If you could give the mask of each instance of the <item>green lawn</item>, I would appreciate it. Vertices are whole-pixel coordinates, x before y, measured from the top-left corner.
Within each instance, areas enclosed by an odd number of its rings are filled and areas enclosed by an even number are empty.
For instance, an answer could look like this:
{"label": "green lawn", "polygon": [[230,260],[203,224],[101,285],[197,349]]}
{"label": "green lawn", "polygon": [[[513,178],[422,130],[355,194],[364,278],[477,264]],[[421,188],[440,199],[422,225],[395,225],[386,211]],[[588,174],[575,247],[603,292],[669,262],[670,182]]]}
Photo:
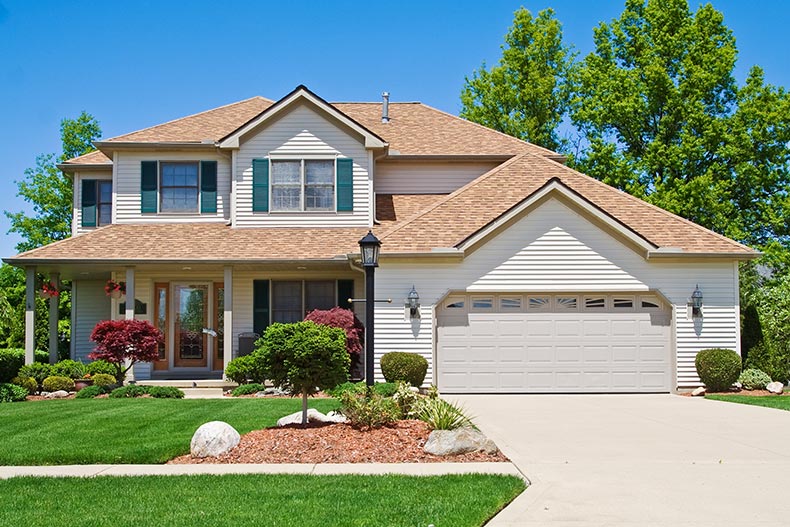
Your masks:
{"label": "green lawn", "polygon": [[774,408],[782,410],[790,411],[790,396],[756,396],[734,395],[705,395],[706,399],[724,401],[752,405]]}
{"label": "green lawn", "polygon": [[[176,456],[188,453],[192,435],[199,426],[208,421],[219,420],[227,422],[243,434],[255,429],[273,426],[279,417],[301,410],[301,399],[208,399],[200,400],[146,399],[116,399],[70,400],[14,403],[0,405],[0,428],[2,435],[0,442],[0,465],[39,465],[117,463],[162,463]],[[338,407],[335,399],[316,399],[310,401],[310,406],[325,412]]]}
{"label": "green lawn", "polygon": [[396,476],[331,476],[275,475],[182,476],[63,478],[23,477],[0,481],[0,494],[3,504],[0,508],[0,525],[50,526],[55,525],[113,527],[148,525],[186,526],[201,525],[225,526],[265,525],[274,527],[299,526],[437,526],[480,526],[525,489],[525,483],[516,477],[474,474],[422,477]]}

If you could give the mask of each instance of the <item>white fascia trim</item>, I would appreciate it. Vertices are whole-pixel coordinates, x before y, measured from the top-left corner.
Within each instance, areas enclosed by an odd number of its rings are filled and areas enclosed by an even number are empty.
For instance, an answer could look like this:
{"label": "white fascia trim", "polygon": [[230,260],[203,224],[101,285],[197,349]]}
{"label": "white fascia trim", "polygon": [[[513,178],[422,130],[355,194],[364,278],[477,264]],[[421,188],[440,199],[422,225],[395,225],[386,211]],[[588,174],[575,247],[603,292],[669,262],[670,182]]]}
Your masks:
{"label": "white fascia trim", "polygon": [[503,225],[517,217],[537,202],[552,193],[558,193],[580,208],[593,216],[645,251],[645,256],[657,248],[632,231],[626,228],[612,217],[598,209],[557,181],[553,181],[532,195],[518,206],[512,209],[462,243],[458,248],[462,251],[466,251],[480,242]]}
{"label": "white fascia trim", "polygon": [[272,119],[298,100],[303,99],[308,101],[328,113],[334,118],[364,137],[366,148],[383,148],[388,145],[355,122],[351,120],[335,108],[318,99],[305,90],[301,89],[295,92],[285,99],[280,101],[269,111],[264,111],[264,114],[247,124],[219,143],[219,148],[239,148],[240,144],[240,138],[266,121]]}

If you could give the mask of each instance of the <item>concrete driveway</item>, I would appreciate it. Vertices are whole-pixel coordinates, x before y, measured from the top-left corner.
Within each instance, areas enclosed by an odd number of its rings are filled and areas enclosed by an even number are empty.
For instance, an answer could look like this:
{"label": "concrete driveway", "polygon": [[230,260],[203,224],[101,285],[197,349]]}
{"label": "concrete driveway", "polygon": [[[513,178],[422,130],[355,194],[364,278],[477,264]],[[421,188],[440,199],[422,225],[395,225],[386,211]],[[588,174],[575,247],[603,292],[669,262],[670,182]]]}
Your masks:
{"label": "concrete driveway", "polygon": [[463,403],[484,433],[491,437],[532,483],[531,487],[487,525],[494,526],[518,525],[581,526],[725,526],[790,525],[790,412],[672,395],[477,395],[446,397]]}

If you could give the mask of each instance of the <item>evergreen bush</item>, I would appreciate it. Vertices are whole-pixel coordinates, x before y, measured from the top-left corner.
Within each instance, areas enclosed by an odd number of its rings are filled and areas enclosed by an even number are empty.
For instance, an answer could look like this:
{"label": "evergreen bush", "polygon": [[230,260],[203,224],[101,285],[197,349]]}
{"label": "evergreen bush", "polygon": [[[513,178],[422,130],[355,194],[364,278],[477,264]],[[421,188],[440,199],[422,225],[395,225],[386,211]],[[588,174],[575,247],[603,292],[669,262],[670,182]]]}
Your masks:
{"label": "evergreen bush", "polygon": [[402,352],[391,352],[383,354],[380,363],[382,373],[387,382],[394,383],[398,381],[405,381],[416,387],[420,387],[423,383],[428,370],[428,362],[424,357],[418,354]]}
{"label": "evergreen bush", "polygon": [[727,391],[737,381],[741,371],[741,360],[739,355],[734,351],[730,349],[719,348],[703,349],[697,355],[695,361],[696,370],[700,379],[705,385],[708,392]]}

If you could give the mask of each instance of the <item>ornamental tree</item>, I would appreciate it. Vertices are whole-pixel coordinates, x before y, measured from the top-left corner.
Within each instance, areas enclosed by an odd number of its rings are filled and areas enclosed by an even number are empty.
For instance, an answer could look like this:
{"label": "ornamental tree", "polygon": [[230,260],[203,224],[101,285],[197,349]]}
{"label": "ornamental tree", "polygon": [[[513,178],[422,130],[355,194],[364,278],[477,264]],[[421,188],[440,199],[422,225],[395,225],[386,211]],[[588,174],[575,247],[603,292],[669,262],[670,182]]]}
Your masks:
{"label": "ornamental tree", "polygon": [[268,327],[263,337],[256,344],[257,348],[255,354],[263,367],[267,378],[276,386],[289,392],[293,395],[302,394],[302,424],[307,424],[307,397],[319,391],[333,387],[348,380],[348,370],[350,358],[346,348],[346,333],[341,329],[319,324],[310,321],[289,324],[275,323]]}
{"label": "ornamental tree", "polygon": [[343,329],[346,335],[346,348],[351,360],[351,364],[352,378],[359,367],[361,369],[364,333],[364,326],[362,323],[351,310],[339,307],[335,307],[328,310],[321,310],[317,309],[308,313],[304,320]]}
{"label": "ornamental tree", "polygon": [[108,320],[97,323],[90,337],[92,341],[96,342],[96,349],[87,356],[93,360],[104,360],[112,364],[116,368],[115,376],[118,383],[122,384],[127,372],[136,362],[151,362],[157,359],[159,347],[164,341],[162,333],[147,321],[137,320]]}

